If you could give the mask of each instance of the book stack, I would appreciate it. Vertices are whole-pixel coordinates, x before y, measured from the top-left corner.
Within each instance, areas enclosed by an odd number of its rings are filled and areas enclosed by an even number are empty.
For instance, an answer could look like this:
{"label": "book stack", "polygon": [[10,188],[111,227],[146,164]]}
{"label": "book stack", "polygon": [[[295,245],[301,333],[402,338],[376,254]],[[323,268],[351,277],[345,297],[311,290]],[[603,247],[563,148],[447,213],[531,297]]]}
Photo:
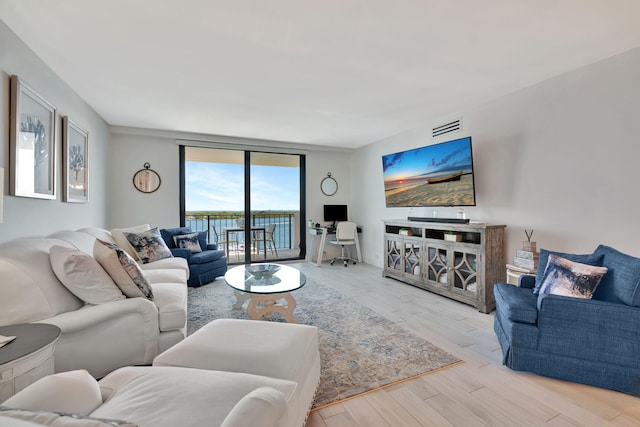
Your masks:
{"label": "book stack", "polygon": [[535,242],[524,242],[523,249],[516,250],[516,255],[513,259],[513,263],[515,266],[530,270],[536,270],[538,265],[539,254],[536,250],[536,246]]}

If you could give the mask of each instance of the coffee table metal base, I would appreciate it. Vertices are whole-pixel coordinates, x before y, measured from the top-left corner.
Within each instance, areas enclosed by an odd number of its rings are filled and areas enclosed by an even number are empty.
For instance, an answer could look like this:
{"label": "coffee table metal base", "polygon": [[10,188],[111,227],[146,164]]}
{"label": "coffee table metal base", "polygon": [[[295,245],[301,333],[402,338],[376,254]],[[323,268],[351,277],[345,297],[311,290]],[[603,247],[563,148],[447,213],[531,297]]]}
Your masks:
{"label": "coffee table metal base", "polygon": [[245,293],[235,290],[236,302],[233,306],[234,309],[241,309],[245,302],[249,301],[247,308],[247,316],[252,320],[260,320],[263,316],[268,319],[271,319],[274,312],[280,313],[285,320],[289,323],[298,323],[297,319],[294,315],[294,311],[296,307],[296,300],[289,292],[270,294],[257,294]]}

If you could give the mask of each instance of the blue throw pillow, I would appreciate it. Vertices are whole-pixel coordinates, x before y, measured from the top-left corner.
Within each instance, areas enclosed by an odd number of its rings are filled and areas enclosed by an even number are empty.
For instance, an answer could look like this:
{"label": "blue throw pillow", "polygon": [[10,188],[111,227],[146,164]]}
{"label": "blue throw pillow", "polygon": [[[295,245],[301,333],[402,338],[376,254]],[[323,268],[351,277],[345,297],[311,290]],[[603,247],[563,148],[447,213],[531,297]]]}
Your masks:
{"label": "blue throw pillow", "polygon": [[640,259],[623,253],[613,248],[601,244],[594,253],[604,257],[603,261],[601,265],[608,267],[609,271],[596,291],[593,298],[605,301],[621,303],[632,306],[640,307]]}
{"label": "blue throw pillow", "polygon": [[602,266],[603,255],[594,253],[595,254],[573,254],[550,251],[545,249],[541,249],[540,252],[536,277],[536,283],[533,292],[534,294],[538,294],[540,290],[547,265],[549,255],[552,254],[566,259],[571,261],[594,266]]}
{"label": "blue throw pillow", "polygon": [[600,267],[574,262],[550,253],[540,289],[540,294],[544,293],[578,298],[591,299],[594,291],[607,271],[607,267]]}
{"label": "blue throw pillow", "polygon": [[197,237],[199,242],[199,244],[202,250],[206,250],[208,242],[207,241],[208,232],[206,231],[202,231],[197,233]]}
{"label": "blue throw pillow", "polygon": [[162,229],[159,231],[168,248],[172,249],[176,247],[173,238],[174,236],[193,233],[190,227],[178,227],[180,228]]}

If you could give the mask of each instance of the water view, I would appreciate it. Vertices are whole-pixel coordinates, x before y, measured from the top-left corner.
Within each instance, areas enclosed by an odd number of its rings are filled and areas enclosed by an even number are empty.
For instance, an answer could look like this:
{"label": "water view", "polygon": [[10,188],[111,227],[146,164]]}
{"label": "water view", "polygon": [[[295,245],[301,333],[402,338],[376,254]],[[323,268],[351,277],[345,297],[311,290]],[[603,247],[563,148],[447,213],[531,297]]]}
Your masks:
{"label": "water view", "polygon": [[[274,235],[275,245],[277,249],[293,249],[296,247],[295,240],[295,229],[299,216],[299,212],[295,211],[274,211],[262,212],[251,212],[251,224],[253,228],[258,227],[267,230],[270,224],[275,224]],[[210,242],[214,242],[213,226],[220,237],[228,229],[234,229],[243,228],[244,216],[244,212],[238,211],[227,212],[187,212],[185,216],[185,225],[196,231],[209,231]],[[244,232],[238,232],[238,240],[244,243]]]}

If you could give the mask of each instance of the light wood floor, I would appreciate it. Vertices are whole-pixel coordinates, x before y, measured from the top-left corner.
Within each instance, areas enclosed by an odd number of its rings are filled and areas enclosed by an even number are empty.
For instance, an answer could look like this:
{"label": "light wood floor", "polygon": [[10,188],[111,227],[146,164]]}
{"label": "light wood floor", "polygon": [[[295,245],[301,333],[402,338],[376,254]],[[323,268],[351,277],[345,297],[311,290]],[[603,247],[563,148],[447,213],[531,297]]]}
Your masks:
{"label": "light wood floor", "polygon": [[[501,353],[493,329],[493,315],[479,313],[475,308],[381,276],[381,269],[362,264],[345,268],[341,265],[331,266],[326,263],[320,267],[302,262],[289,264],[303,271],[309,277],[331,286],[384,316],[463,360],[462,364],[312,412],[305,427],[450,426],[640,426],[640,398],[602,389],[550,379],[526,373],[512,371],[501,365]],[[297,310],[305,309],[298,305]]]}

